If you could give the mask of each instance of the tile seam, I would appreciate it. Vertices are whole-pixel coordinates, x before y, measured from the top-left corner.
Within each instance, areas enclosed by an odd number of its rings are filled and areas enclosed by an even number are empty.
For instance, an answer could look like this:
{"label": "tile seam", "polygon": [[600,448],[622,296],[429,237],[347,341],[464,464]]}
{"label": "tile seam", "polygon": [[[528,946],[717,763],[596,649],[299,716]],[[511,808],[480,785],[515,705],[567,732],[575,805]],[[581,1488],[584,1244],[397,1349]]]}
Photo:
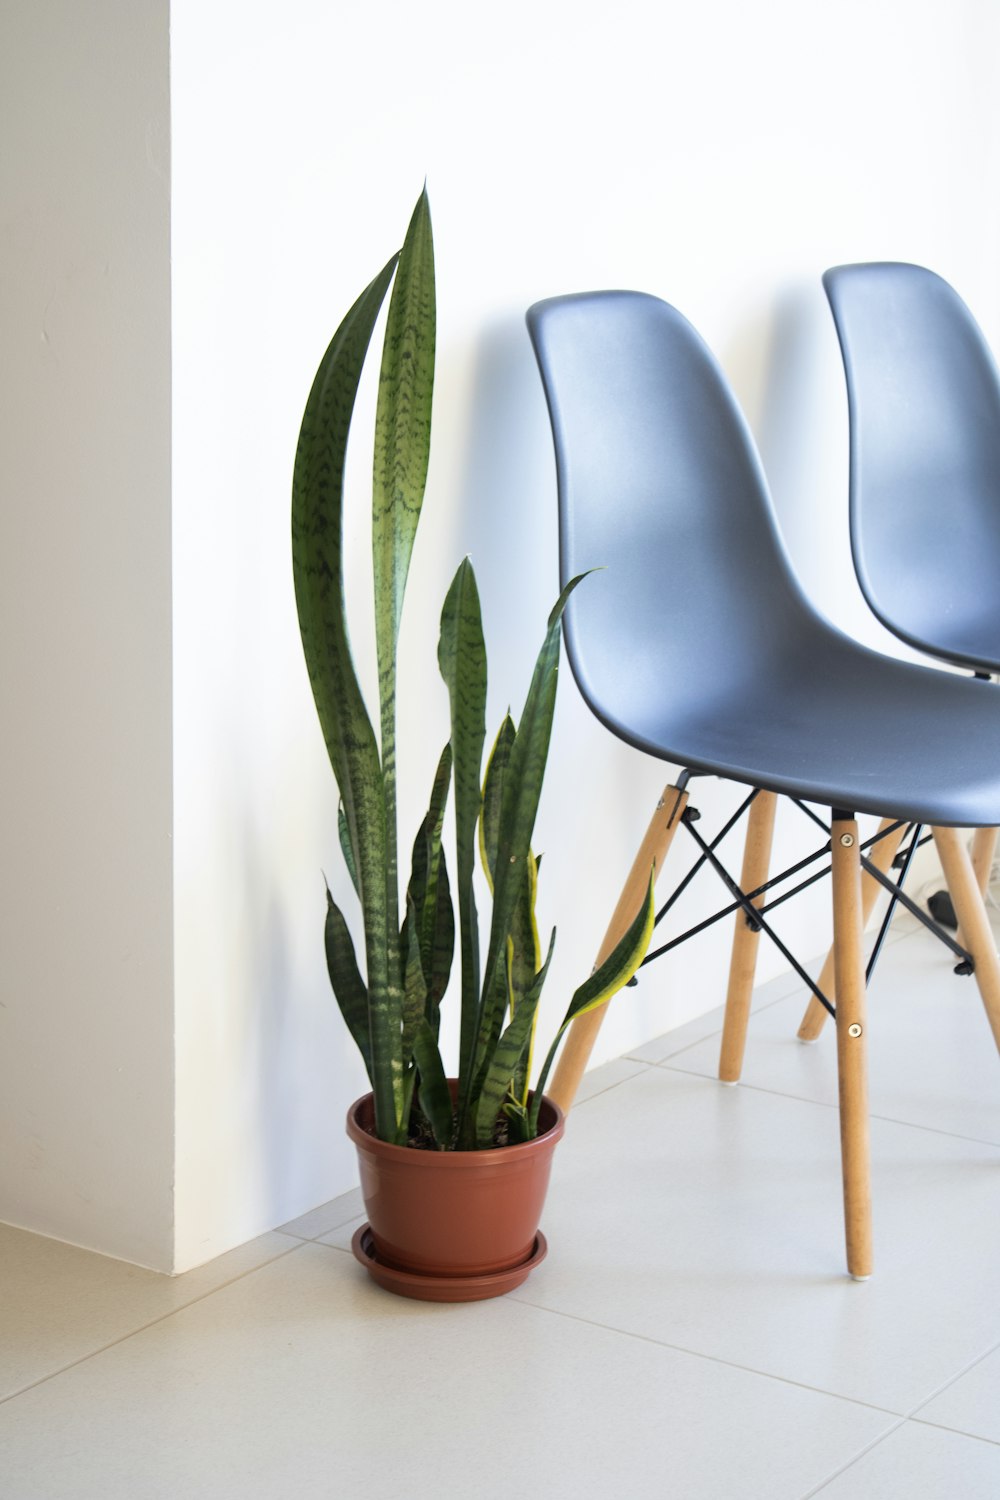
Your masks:
{"label": "tile seam", "polygon": [[78,1367],[200,1303],[209,1299],[216,1294],[296,1252],[311,1241],[297,1241],[288,1248],[239,1274],[231,1277],[209,1290],[130,1330],[126,1333],[51,1371],[17,1390],[0,1397],[0,1407],[14,1400]]}
{"label": "tile seam", "polygon": [[516,1305],[522,1306],[627,1339],[641,1342],[735,1370],[833,1400],[839,1401],[891,1418],[895,1427],[907,1420],[907,1415],[877,1404],[755,1367],[747,1364],[633,1331],[619,1328],[532,1301],[524,1296],[511,1295],[509,1300]]}

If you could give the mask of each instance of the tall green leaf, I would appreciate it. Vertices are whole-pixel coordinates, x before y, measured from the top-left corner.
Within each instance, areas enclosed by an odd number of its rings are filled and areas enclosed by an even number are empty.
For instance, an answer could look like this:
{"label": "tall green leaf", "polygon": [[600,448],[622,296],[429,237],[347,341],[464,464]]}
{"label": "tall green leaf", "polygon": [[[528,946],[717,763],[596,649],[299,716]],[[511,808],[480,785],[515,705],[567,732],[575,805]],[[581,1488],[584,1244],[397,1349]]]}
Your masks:
{"label": "tall green leaf", "polygon": [[397,261],[394,256],[352,307],[335,334],[321,362],[306,405],[297,448],[293,481],[292,539],[295,592],[304,653],[319,718],[343,804],[364,914],[371,1028],[371,1058],[377,1134],[391,1141],[399,1134],[404,1101],[399,1019],[403,995],[398,960],[391,962],[398,944],[397,913],[390,914],[386,882],[387,830],[385,800],[378,750],[353,663],[346,617],[343,580],[343,485],[347,439],[361,372],[375,322]]}
{"label": "tall green leaf", "polygon": [[508,711],[496,736],[488,761],[483,781],[482,802],[479,824],[479,844],[481,861],[491,893],[493,889],[504,779],[516,736],[515,727]]}
{"label": "tall green leaf", "polygon": [[531,1135],[536,1134],[539,1111],[545,1085],[562,1037],[574,1019],[602,1005],[626,985],[635,973],[647,951],[655,922],[655,866],[651,871],[645,899],[628,929],[608,957],[575,992],[546,1058],[536,1086],[529,1117]]}
{"label": "tall green leaf", "polygon": [[418,926],[415,909],[410,901],[408,908],[408,939],[406,951],[406,965],[404,983],[404,996],[402,1042],[404,1068],[409,1066],[412,1055],[414,1038],[425,1017],[427,989],[420,958]]}
{"label": "tall green leaf", "polygon": [[[572,591],[585,575],[579,575],[566,586],[549,616],[547,632],[538,657],[504,777],[497,843],[492,925],[483,979],[483,1000],[495,993],[498,971],[518,901],[522,899],[529,880],[528,859],[547,758],[555,704],[561,633],[561,617]],[[487,1041],[484,1027],[477,1036],[475,1058],[477,1066]]]}
{"label": "tall green leaf", "polygon": [[477,1112],[479,1099],[503,1029],[505,1019],[513,1004],[511,981],[512,944],[509,939],[505,946],[503,962],[495,967],[493,987],[483,993],[479,1009],[479,1020],[473,1064],[466,1079],[460,1081],[460,1099],[464,1098],[467,1107],[459,1110],[458,1121],[457,1148],[463,1150],[475,1149],[477,1138]]}
{"label": "tall green leaf", "polygon": [[457,880],[462,968],[459,1117],[464,1116],[478,1025],[479,999],[479,949],[477,913],[473,885],[477,825],[480,807],[480,769],[485,738],[486,656],[478,592],[473,567],[467,558],[460,564],[443,605],[438,653],[439,667],[449,693],[451,716],[451,741],[454,767]]}
{"label": "tall green leaf", "polygon": [[440,1003],[448,986],[454,951],[455,925],[445,853],[442,840],[444,814],[451,773],[452,760],[450,742],[439,762],[425,827],[427,875],[423,907],[420,917],[420,952],[427,984],[427,1016],[436,1037],[438,1032]]}
{"label": "tall green leaf", "polygon": [[435,1035],[425,1018],[414,1039],[414,1056],[420,1077],[419,1096],[421,1106],[429,1121],[439,1149],[444,1150],[452,1146],[454,1121],[453,1104]]}
{"label": "tall green leaf", "polygon": [[420,958],[427,983],[427,996],[431,1005],[438,1005],[447,986],[454,946],[454,919],[448,887],[448,875],[440,837],[444,829],[444,812],[451,780],[451,745],[449,741],[441,754],[430,791],[430,804],[414,845],[414,873],[411,878],[420,932]]}
{"label": "tall green leaf", "polygon": [[345,862],[355,892],[359,893],[358,879],[355,859],[350,840],[350,833],[342,800],[338,805],[338,833]]}
{"label": "tall green leaf", "polygon": [[555,933],[553,929],[547,956],[531,987],[517,1005],[511,1020],[494,1049],[476,1105],[476,1137],[479,1148],[488,1147],[492,1141],[496,1118],[530,1043],[539,1000],[554,950]]}
{"label": "tall green leaf", "polygon": [[[528,878],[523,885],[514,907],[509,938],[513,948],[510,964],[511,1014],[515,1013],[521,998],[528,992],[542,963],[535,909],[537,889],[537,862],[530,849],[527,860]],[[484,778],[482,807],[479,828],[480,854],[491,892],[497,855],[504,780],[516,738],[515,727],[509,713],[505,717],[493,746]],[[514,1096],[523,1102],[527,1097],[534,1031],[518,1067],[513,1086]]]}
{"label": "tall green leaf", "polygon": [[427,988],[426,1014],[435,1036],[439,1035],[440,1005],[448,985],[453,961],[455,938],[455,922],[444,848],[441,847],[438,858],[438,873],[433,908],[429,896],[425,904],[424,915],[430,925],[422,930],[421,939],[422,961],[426,964]]}
{"label": "tall green leaf", "polygon": [[452,768],[451,743],[445,746],[437,766],[428,809],[414,842],[407,899],[415,908],[421,963],[427,986],[428,1015],[433,1029],[437,1035],[437,1011],[449,978],[454,946],[454,920],[442,839],[444,815]]}
{"label": "tall green leaf", "polygon": [[327,911],[325,927],[325,946],[328,972],[334,994],[349,1030],[362,1055],[370,1080],[372,1075],[372,1069],[367,990],[358,969],[352,940],[344,918],[327,887]]}
{"label": "tall green leaf", "polygon": [[433,245],[426,190],[416,204],[400,255],[390,304],[382,358],[376,415],[373,473],[372,532],[376,636],[379,682],[382,764],[386,809],[386,880],[390,912],[398,913],[398,886],[396,834],[396,692],[397,646],[407,577],[424,495],[430,448],[436,314]]}
{"label": "tall green leaf", "polygon": [[[530,849],[527,860],[528,876],[515,907],[512,921],[511,938],[513,953],[511,964],[512,1015],[516,1012],[524,996],[529,992],[542,965],[542,960],[536,913],[537,881],[537,862]],[[535,1031],[532,1027],[529,1043],[514,1078],[513,1088],[514,1096],[522,1102],[526,1102],[532,1065]]]}

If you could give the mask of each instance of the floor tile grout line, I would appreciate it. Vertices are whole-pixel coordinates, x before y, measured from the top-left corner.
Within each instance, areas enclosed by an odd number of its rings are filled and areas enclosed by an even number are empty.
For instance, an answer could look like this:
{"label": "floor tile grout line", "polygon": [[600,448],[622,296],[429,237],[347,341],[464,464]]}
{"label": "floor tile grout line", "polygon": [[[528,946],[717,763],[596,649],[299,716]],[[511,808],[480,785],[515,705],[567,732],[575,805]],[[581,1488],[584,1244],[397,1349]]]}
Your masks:
{"label": "floor tile grout line", "polygon": [[298,1241],[282,1252],[222,1282],[200,1295],[139,1326],[57,1369],[50,1372],[16,1391],[0,1397],[0,1407],[78,1367],[179,1314],[207,1300],[216,1294],[296,1252],[311,1241]]}
{"label": "floor tile grout line", "polygon": [[934,1422],[928,1419],[912,1416],[906,1420],[921,1426],[925,1426],[938,1431],[944,1431],[963,1438],[984,1443],[995,1448],[1000,1448],[1000,1438],[996,1439],[985,1437],[981,1434],[970,1432],[966,1429],[958,1427],[942,1422]]}
{"label": "floor tile grout line", "polygon": [[915,1421],[920,1425],[933,1426],[969,1441],[982,1442],[995,1447],[1000,1446],[992,1440],[982,1438],[975,1434],[967,1433],[960,1430],[920,1421],[912,1416],[904,1417],[890,1429],[878,1437],[850,1461],[826,1477],[819,1486],[806,1493],[800,1500],[813,1500],[838,1478],[855,1467],[869,1454],[906,1426]]}
{"label": "floor tile grout line", "polygon": [[[331,1234],[342,1228],[359,1216],[357,1211],[344,1219],[323,1229],[320,1234],[313,1236],[305,1236],[283,1228],[274,1229],[271,1233],[280,1234],[304,1244],[320,1243],[324,1235]],[[364,1211],[362,1206],[361,1212],[363,1216]]]}
{"label": "floor tile grout line", "polygon": [[[917,1414],[946,1391],[976,1368],[985,1360],[989,1358],[1000,1350],[1000,1341],[996,1341],[989,1348],[971,1360],[961,1369],[945,1381],[916,1405],[908,1415],[911,1419],[920,1420]],[[927,1423],[927,1425],[944,1425]]]}
{"label": "floor tile grout line", "polygon": [[652,1065],[633,1059],[623,1057],[614,1061],[629,1061],[635,1063],[637,1071],[626,1078],[619,1079],[594,1092],[583,1099],[575,1099],[571,1108],[575,1110],[585,1107],[588,1103],[630,1083],[647,1071]]}
{"label": "floor tile grout line", "polygon": [[[641,1058],[631,1051],[620,1055],[623,1060],[633,1061],[650,1066],[665,1066],[671,1058],[679,1057],[696,1047],[702,1045],[716,1037],[721,1038],[723,1027],[722,1018],[719,1025],[687,1044],[668,1054],[660,1061],[652,1062],[647,1058]],[[790,998],[791,992],[777,996],[763,1003],[753,1003],[751,1019]],[[691,1021],[681,1025],[695,1024],[700,1018],[696,1017]],[[645,1046],[652,1044],[648,1042],[639,1044]],[[713,1006],[712,1010],[721,1009]]]}
{"label": "floor tile grout line", "polygon": [[896,1425],[908,1419],[905,1415],[878,1405],[752,1366],[630,1330],[620,1328],[530,1300],[527,1296],[511,1296],[512,1303],[600,1330],[606,1333],[641,1342],[772,1381],[834,1400],[842,1401],[891,1418]]}
{"label": "floor tile grout line", "polygon": [[891,1428],[877,1437],[850,1460],[829,1474],[819,1484],[801,1496],[799,1500],[813,1500],[838,1478],[848,1472],[858,1464],[869,1454],[885,1442],[906,1425],[908,1418],[902,1417]]}
{"label": "floor tile grout line", "polygon": [[[953,1140],[963,1141],[1000,1150],[1000,1142],[911,1121],[898,1119],[893,1116],[870,1111],[869,1119]],[[814,1099],[739,1079],[735,1086],[752,1092],[833,1111],[840,1110],[837,1103]],[[661,1071],[676,1071],[690,1078],[699,1078],[709,1083],[720,1082],[714,1075],[672,1066],[669,1062],[649,1065]]]}

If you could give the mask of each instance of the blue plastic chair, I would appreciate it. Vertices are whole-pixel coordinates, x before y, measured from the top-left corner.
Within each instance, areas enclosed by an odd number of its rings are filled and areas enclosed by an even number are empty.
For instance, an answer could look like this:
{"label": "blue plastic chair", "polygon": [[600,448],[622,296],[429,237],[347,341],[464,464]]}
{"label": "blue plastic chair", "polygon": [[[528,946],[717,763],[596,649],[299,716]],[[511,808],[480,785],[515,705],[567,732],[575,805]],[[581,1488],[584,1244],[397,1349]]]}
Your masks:
{"label": "blue plastic chair", "polygon": [[[852,554],[859,585],[874,614],[896,637],[932,657],[979,674],[1000,673],[1000,377],[988,345],[967,306],[948,283],[928,269],[903,262],[838,265],[822,277],[840,341],[847,386],[850,442],[849,516]],[[997,828],[980,828],[973,839],[972,862],[981,891],[986,891],[996,844]],[[812,999],[800,1026],[799,1037],[813,1041],[824,1025],[826,1010]],[[878,887],[865,884],[865,904],[871,906]],[[894,854],[898,835],[884,845],[885,860]]]}
{"label": "blue plastic chair", "polygon": [[[566,615],[566,648],[579,689],[596,716],[626,743],[683,769],[657,809],[616,914],[619,923],[636,910],[651,848],[664,854],[692,774],[719,775],[756,789],[744,865],[742,904],[750,915],[761,882],[745,876],[766,863],[774,796],[782,794],[830,808],[842,1150],[848,1269],[859,1280],[872,1266],[866,1064],[865,980],[862,953],[858,811],[932,825],[993,1031],[1000,1046],[1000,969],[971,865],[955,828],[1000,823],[1000,720],[989,685],[881,656],[841,633],[815,612],[802,591],[780,539],[761,464],[745,420],[713,355],[680,312],[650,295],[613,291],[554,298],[530,308],[528,323],[548,403],[556,454],[561,579],[600,567],[572,597]],[[745,948],[731,975],[726,1021],[732,1051],[742,1057],[756,933],[736,922]],[[593,1038],[586,1024],[568,1040],[552,1092],[569,1104]]]}

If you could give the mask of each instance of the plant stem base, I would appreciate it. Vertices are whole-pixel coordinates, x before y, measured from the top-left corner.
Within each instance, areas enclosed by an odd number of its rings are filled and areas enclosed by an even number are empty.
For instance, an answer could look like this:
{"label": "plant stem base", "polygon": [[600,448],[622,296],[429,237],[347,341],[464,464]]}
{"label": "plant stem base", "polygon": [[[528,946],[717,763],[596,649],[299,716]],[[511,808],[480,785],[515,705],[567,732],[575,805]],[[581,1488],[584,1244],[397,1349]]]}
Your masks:
{"label": "plant stem base", "polygon": [[365,1223],[353,1235],[351,1248],[355,1257],[379,1286],[397,1295],[425,1301],[454,1303],[488,1299],[502,1295],[520,1286],[547,1254],[547,1243],[544,1235],[538,1230],[531,1254],[523,1263],[504,1271],[481,1275],[457,1276],[438,1276],[418,1274],[397,1269],[378,1260],[369,1224]]}

